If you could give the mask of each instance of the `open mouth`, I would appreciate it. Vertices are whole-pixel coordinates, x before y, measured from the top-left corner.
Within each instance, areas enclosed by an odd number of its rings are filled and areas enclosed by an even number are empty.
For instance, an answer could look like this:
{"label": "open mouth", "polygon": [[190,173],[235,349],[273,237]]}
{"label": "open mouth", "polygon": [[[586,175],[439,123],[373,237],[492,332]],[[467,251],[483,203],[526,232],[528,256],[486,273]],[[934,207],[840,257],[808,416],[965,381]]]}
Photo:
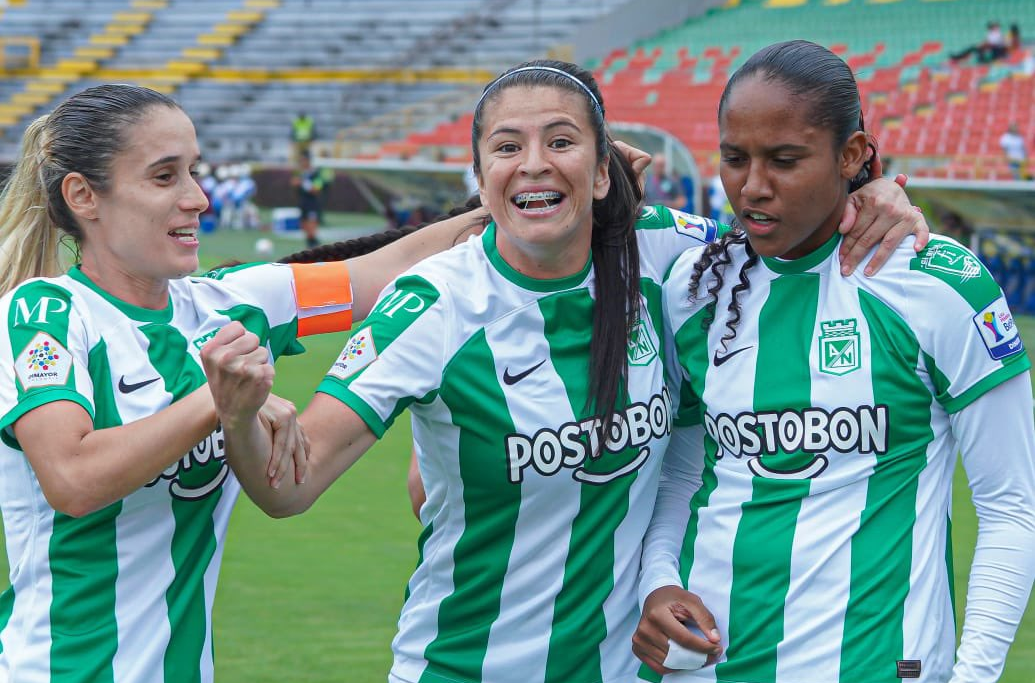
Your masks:
{"label": "open mouth", "polygon": [[519,208],[525,211],[547,211],[558,205],[563,199],[563,195],[555,191],[539,191],[535,192],[527,192],[519,193],[513,197],[511,201]]}
{"label": "open mouth", "polygon": [[168,235],[180,242],[188,244],[193,244],[197,242],[197,230],[190,228],[182,228],[169,231]]}
{"label": "open mouth", "polygon": [[768,215],[752,211],[744,212],[744,217],[756,223],[763,224],[768,224],[776,221],[775,219]]}

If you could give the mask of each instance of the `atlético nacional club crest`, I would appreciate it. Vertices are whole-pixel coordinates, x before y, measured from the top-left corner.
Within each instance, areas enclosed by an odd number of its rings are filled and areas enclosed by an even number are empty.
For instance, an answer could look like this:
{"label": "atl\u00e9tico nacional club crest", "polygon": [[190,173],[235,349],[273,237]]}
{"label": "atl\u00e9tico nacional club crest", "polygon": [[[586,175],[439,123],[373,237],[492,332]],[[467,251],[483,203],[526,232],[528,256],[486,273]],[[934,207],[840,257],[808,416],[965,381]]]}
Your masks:
{"label": "atl\u00e9tico nacional club crest", "polygon": [[657,355],[657,349],[652,338],[646,322],[641,318],[634,327],[629,337],[628,346],[628,358],[630,365],[643,366],[649,364]]}
{"label": "atl\u00e9tico nacional club crest", "polygon": [[860,368],[860,336],[856,330],[857,323],[856,319],[821,321],[822,334],[819,338],[819,356],[821,372],[838,376],[847,374]]}

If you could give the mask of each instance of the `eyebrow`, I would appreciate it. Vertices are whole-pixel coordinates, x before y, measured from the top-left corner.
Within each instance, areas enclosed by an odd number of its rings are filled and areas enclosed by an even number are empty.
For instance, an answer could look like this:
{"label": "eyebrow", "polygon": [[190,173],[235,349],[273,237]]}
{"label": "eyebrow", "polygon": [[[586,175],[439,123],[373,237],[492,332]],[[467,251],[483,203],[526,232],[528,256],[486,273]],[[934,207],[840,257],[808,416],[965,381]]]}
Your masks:
{"label": "eyebrow", "polygon": [[[147,169],[149,169],[167,164],[177,162],[181,157],[178,155],[168,155],[157,160],[148,165]],[[201,160],[201,156],[199,155],[190,163],[199,163]]]}
{"label": "eyebrow", "polygon": [[[582,131],[574,122],[567,120],[558,120],[548,123],[542,128],[547,131],[560,127],[568,127],[580,132]],[[495,136],[501,134],[520,134],[521,130],[514,128],[497,128],[490,133],[485,139],[490,139]]]}
{"label": "eyebrow", "polygon": [[[784,152],[806,152],[810,149],[807,145],[786,144],[769,147],[765,147],[764,151],[769,154],[774,154]],[[724,142],[720,144],[720,150],[727,150],[742,151],[742,147]]]}

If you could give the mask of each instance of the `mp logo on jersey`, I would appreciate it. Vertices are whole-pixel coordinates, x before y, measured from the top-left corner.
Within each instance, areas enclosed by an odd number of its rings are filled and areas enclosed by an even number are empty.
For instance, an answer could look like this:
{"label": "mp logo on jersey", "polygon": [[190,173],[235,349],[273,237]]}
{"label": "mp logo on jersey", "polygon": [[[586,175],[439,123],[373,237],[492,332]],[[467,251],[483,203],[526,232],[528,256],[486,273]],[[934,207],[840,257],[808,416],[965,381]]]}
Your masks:
{"label": "mp logo on jersey", "polygon": [[182,500],[198,500],[207,497],[221,486],[228,476],[229,467],[225,460],[225,446],[221,424],[215,431],[191,449],[192,450],[170,466],[146,486],[151,487],[164,480],[169,482],[169,492],[175,498]]}
{"label": "mp logo on jersey", "polygon": [[69,310],[68,302],[60,298],[41,296],[30,306],[27,300],[21,297],[14,301],[15,307],[14,323],[16,326],[26,324],[49,324],[48,316],[52,314],[60,314]]}
{"label": "mp logo on jersey", "polygon": [[818,339],[819,343],[820,372],[838,376],[847,374],[860,368],[860,336],[856,331],[857,319],[821,321],[822,333]]}
{"label": "mp logo on jersey", "polygon": [[991,358],[995,360],[999,360],[1023,351],[1024,347],[1015,322],[1008,308],[1005,297],[1001,296],[973,316],[973,321]]}
{"label": "mp logo on jersey", "polygon": [[396,290],[378,304],[372,313],[378,313],[383,315],[388,318],[394,318],[398,313],[409,314],[417,314],[424,310],[427,306],[427,302],[420,296],[414,292],[401,290]]}
{"label": "mp logo on jersey", "polygon": [[19,355],[15,363],[16,373],[24,390],[41,387],[60,386],[67,382],[72,366],[72,359],[70,354],[58,341],[48,334],[41,332],[36,334]]}

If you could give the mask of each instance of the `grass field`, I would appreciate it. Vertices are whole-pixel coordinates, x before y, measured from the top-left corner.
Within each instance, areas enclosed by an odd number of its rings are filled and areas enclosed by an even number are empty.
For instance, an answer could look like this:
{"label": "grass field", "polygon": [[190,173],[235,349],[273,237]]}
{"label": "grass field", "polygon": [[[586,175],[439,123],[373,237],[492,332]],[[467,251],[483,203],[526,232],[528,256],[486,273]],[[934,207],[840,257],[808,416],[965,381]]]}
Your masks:
{"label": "grass field", "polygon": [[[232,520],[215,607],[215,641],[218,683],[338,683],[384,683],[390,662],[390,645],[407,578],[416,561],[416,539],[420,528],[410,511],[404,482],[410,451],[409,421],[403,419],[303,516],[285,520],[270,520],[242,496]],[[308,354],[279,361],[275,391],[304,405],[320,377],[341,348],[344,338],[326,337],[307,340]],[[960,621],[976,531],[976,521],[963,474],[958,470],[954,495],[954,539]],[[1028,612],[1013,646],[1002,682],[1029,683],[1035,679],[1035,614]],[[208,265],[228,258],[250,259],[255,232],[206,235],[205,261]],[[277,238],[277,255],[301,248],[296,237]],[[1020,318],[1023,336],[1035,345],[1035,318]],[[0,555],[0,588],[6,587],[6,558]]]}

